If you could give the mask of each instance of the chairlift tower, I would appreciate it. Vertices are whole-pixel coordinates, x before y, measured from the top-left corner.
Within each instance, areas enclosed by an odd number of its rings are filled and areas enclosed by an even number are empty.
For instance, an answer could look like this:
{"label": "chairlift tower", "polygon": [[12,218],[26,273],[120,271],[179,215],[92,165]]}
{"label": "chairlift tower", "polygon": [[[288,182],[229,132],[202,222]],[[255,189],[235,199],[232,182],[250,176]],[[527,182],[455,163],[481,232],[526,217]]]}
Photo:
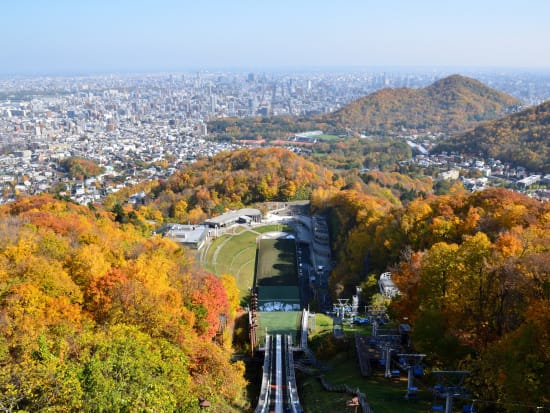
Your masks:
{"label": "chairlift tower", "polygon": [[350,306],[349,305],[349,299],[343,299],[339,298],[338,300],[338,304],[333,304],[335,313],[336,313],[337,317],[338,318],[339,318],[343,321],[345,317],[345,309]]}
{"label": "chairlift tower", "polygon": [[368,316],[371,321],[372,325],[372,336],[377,339],[378,333],[378,318],[382,315],[386,314],[386,307],[384,306],[368,306],[367,308]]}
{"label": "chairlift tower", "polygon": [[393,349],[390,342],[388,341],[389,342],[384,342],[382,346],[385,364],[385,372],[384,377],[389,378],[393,377],[392,376],[391,369],[391,353]]}
{"label": "chairlift tower", "polygon": [[408,379],[407,386],[407,392],[405,396],[406,400],[410,400],[416,397],[418,390],[418,388],[414,386],[414,368],[420,366],[422,359],[427,356],[424,354],[402,354],[398,354],[400,365],[402,359],[404,363],[401,367],[407,370]]}
{"label": "chairlift tower", "polygon": [[352,297],[351,312],[351,316],[354,317],[357,315],[358,311],[359,296],[357,295],[353,295]]}
{"label": "chairlift tower", "polygon": [[399,335],[393,335],[389,334],[387,335],[378,335],[377,339],[378,338],[381,343],[381,347],[383,351],[383,355],[385,363],[385,378],[391,378],[393,377],[391,369],[391,352],[398,349],[399,347],[398,345],[400,337]]}
{"label": "chairlift tower", "polygon": [[463,387],[464,379],[471,373],[468,371],[433,371],[432,374],[436,375],[438,379],[438,383],[434,389],[435,395],[446,399],[445,413],[452,413],[453,398],[458,397],[469,397],[469,392]]}
{"label": "chairlift tower", "polygon": [[362,291],[362,289],[358,286],[356,286],[356,294],[352,296],[352,306],[351,304],[352,317],[354,317],[358,314],[359,302],[359,298]]}

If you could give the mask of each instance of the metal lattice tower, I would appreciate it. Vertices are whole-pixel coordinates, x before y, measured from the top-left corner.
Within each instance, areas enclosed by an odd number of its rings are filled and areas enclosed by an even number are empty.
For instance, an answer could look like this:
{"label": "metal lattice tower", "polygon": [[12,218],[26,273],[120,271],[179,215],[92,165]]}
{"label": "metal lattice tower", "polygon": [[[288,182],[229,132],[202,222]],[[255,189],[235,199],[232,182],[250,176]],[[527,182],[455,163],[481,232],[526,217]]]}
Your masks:
{"label": "metal lattice tower", "polygon": [[372,305],[367,307],[367,312],[368,316],[371,320],[372,324],[372,335],[375,339],[376,338],[378,334],[378,318],[383,315],[386,314],[386,306],[374,306]]}
{"label": "metal lattice tower", "polygon": [[398,354],[400,362],[401,367],[406,370],[408,375],[407,392],[405,398],[407,399],[411,399],[415,397],[418,391],[418,388],[414,386],[414,368],[420,366],[423,358],[427,356],[424,354],[403,354]]}
{"label": "metal lattice tower", "polygon": [[453,398],[458,397],[465,397],[469,396],[469,392],[464,388],[463,384],[466,376],[470,375],[470,371],[433,371],[432,374],[436,375],[439,383],[434,388],[434,394],[439,397],[445,398],[446,402],[445,409],[445,413],[452,413]]}
{"label": "metal lattice tower", "polygon": [[339,298],[338,300],[338,304],[333,304],[335,313],[336,313],[337,317],[343,320],[345,317],[345,309],[350,306],[349,305],[349,299],[343,299]]}

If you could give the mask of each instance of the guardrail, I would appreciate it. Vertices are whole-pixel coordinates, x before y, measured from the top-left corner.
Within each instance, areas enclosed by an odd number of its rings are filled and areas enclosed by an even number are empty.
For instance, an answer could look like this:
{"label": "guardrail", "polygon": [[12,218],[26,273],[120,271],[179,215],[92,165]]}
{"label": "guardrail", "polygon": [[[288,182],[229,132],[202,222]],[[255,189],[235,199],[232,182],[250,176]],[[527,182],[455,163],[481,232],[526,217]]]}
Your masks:
{"label": "guardrail", "polygon": [[286,352],[288,360],[287,365],[287,370],[286,374],[287,378],[288,392],[290,400],[290,405],[293,413],[302,413],[303,410],[300,404],[297,388],[293,355],[292,346],[292,341],[290,336],[285,336],[287,337],[286,344]]}
{"label": "guardrail", "polygon": [[266,411],[268,404],[270,385],[270,376],[271,354],[271,337],[267,335],[266,340],[264,354],[264,360],[262,380],[261,390],[259,399],[258,404],[255,410],[255,413],[262,413]]}
{"label": "guardrail", "polygon": [[301,349],[303,349],[307,348],[308,339],[309,317],[309,311],[305,309],[302,312],[301,332],[300,337],[300,345]]}
{"label": "guardrail", "polygon": [[273,350],[277,351],[281,350],[283,356],[286,361],[282,364],[286,367],[278,374],[284,375],[276,383],[282,383],[286,388],[286,396],[283,402],[291,409],[292,413],[303,413],[298,394],[295,374],[295,370],[293,354],[292,339],[290,335],[286,335],[281,343],[282,348],[278,349],[274,337],[269,335],[266,337],[265,354],[261,389],[258,404],[254,412],[257,413],[265,413],[269,409],[272,389],[272,383],[271,379],[273,371],[276,368],[275,363],[271,355]]}

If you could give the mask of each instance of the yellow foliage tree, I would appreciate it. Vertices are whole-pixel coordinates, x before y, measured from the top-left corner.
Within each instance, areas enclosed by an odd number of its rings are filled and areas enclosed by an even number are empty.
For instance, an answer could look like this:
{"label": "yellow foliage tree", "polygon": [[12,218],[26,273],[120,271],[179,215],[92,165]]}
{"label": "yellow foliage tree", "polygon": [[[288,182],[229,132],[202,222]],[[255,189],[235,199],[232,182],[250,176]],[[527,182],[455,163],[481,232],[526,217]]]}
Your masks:
{"label": "yellow foliage tree", "polygon": [[240,296],[239,289],[236,282],[235,277],[230,274],[221,274],[220,278],[226,292],[229,304],[230,305],[231,317],[234,318],[236,314],[237,310],[240,306]]}

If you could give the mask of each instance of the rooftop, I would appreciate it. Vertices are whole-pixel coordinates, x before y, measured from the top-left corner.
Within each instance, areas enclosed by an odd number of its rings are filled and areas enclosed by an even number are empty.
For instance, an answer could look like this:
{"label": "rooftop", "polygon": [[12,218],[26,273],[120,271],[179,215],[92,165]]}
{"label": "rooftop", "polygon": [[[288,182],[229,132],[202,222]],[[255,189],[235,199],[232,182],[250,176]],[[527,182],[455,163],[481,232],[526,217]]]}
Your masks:
{"label": "rooftop", "polygon": [[204,221],[205,224],[211,226],[221,226],[238,221],[239,217],[244,216],[255,218],[253,217],[261,217],[261,211],[257,209],[251,208],[244,208],[239,210],[231,211],[227,212],[218,216],[210,218]]}
{"label": "rooftop", "polygon": [[206,235],[208,231],[208,227],[201,225],[192,225],[172,224],[165,227],[163,232],[165,236],[176,242],[184,244],[199,244]]}

